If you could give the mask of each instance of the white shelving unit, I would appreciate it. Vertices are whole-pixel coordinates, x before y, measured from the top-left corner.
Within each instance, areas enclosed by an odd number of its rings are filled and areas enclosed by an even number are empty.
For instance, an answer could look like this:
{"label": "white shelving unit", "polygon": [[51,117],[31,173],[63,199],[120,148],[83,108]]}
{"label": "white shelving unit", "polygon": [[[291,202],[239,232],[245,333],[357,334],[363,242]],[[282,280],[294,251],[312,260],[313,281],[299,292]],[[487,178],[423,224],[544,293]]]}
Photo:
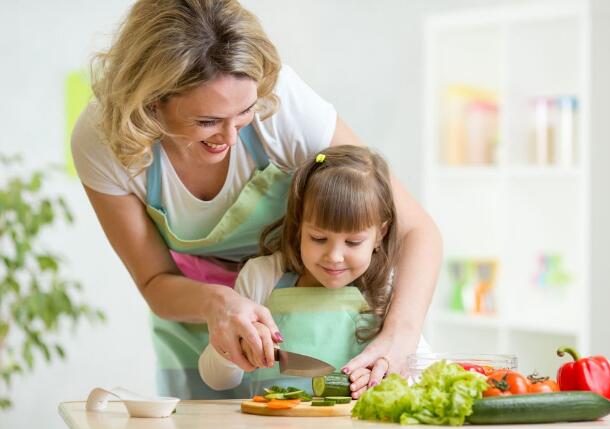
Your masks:
{"label": "white shelving unit", "polygon": [[[446,260],[425,329],[434,350],[441,352],[514,353],[519,357],[519,369],[527,373],[535,369],[552,376],[563,361],[555,356],[556,347],[572,344],[583,354],[610,354],[610,0],[540,1],[525,4],[455,12],[429,17],[425,25],[424,154],[424,202],[443,233]],[[471,163],[447,149],[453,112],[447,99],[448,87],[467,86],[495,96],[497,123],[488,161]],[[451,304],[456,295],[456,282],[448,270],[448,261],[477,259],[496,260],[497,268],[491,294],[496,310],[488,314],[452,310]],[[554,125],[553,146],[539,146],[554,153],[555,161],[542,164],[532,158],[535,111],[532,104],[536,97],[553,97],[572,96],[579,102],[571,118],[576,127],[571,145],[566,148],[563,121]],[[534,280],[541,255],[560,255],[564,277],[562,284],[538,285]],[[574,156],[561,157],[565,150]],[[474,137],[467,144],[478,144]]]}

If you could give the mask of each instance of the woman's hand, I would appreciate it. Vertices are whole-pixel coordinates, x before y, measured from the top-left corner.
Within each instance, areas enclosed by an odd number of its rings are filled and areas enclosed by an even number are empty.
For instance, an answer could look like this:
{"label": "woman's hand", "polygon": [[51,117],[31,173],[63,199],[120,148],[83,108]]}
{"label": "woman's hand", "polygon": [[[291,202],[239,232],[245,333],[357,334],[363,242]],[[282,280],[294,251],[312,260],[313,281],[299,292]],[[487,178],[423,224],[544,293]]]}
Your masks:
{"label": "woman's hand", "polygon": [[242,337],[240,340],[240,345],[246,357],[250,363],[258,368],[272,367],[275,361],[274,350],[274,342],[269,328],[260,322],[254,322],[254,326],[262,342],[263,354],[262,353],[263,360],[261,361],[261,356],[256,353],[248,342],[246,342]]}
{"label": "woman's hand", "polygon": [[[208,319],[209,338],[210,344],[226,358],[234,363],[245,371],[252,371],[258,367],[265,367],[265,362],[274,363],[272,345],[270,350],[268,338],[277,343],[283,341],[276,324],[267,308],[239,295],[227,287],[221,305],[217,305]],[[260,324],[267,329],[268,334],[261,334]],[[246,347],[249,354],[247,358],[244,354]],[[245,346],[243,351],[240,342]]]}
{"label": "woman's hand", "polygon": [[[365,369],[370,371],[367,387],[370,388],[378,384],[387,373],[398,373],[405,376],[407,371],[406,363],[408,354],[412,352],[416,347],[410,346],[409,342],[405,340],[404,335],[399,339],[395,339],[386,334],[382,331],[360,354],[349,361],[340,371],[350,375],[350,380],[354,382],[361,377],[360,370]],[[351,392],[355,393],[354,388]]]}

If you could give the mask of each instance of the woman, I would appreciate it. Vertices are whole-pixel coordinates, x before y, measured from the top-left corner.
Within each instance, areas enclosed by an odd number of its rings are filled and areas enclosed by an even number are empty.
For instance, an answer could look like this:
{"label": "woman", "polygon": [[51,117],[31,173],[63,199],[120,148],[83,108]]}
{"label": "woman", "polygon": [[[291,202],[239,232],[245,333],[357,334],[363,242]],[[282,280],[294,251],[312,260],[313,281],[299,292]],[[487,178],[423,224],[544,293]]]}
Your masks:
{"label": "woman", "polygon": [[[236,276],[239,260],[256,253],[258,236],[263,227],[283,215],[291,171],[313,154],[330,145],[361,144],[328,103],[319,98],[289,67],[281,65],[275,48],[263,32],[257,19],[233,0],[140,0],[133,5],[111,48],[94,59],[92,76],[95,99],[81,115],[71,139],[76,169],[106,235],[153,312],[154,343],[159,365],[159,393],[187,398],[219,397],[200,382],[197,372],[197,357],[208,341],[227,358],[248,372],[264,364],[261,340],[252,324],[261,322],[271,330],[277,343],[283,339],[267,309],[237,295],[231,288]],[[392,182],[398,212],[402,252],[396,273],[394,294],[382,333],[343,369],[347,372],[368,366],[385,356],[392,372],[404,371],[406,354],[415,350],[436,279],[441,253],[440,237],[432,221],[394,178]],[[258,358],[251,362],[244,357],[238,342],[243,337]],[[375,366],[368,385],[376,384],[384,374],[386,366]],[[232,391],[219,396],[232,397]]]}

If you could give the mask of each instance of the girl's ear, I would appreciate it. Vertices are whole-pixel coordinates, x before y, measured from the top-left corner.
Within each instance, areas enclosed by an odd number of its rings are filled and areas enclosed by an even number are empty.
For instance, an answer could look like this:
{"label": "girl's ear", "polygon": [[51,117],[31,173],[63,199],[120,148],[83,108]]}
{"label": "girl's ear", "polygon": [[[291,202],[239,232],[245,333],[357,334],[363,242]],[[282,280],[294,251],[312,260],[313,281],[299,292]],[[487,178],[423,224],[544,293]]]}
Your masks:
{"label": "girl's ear", "polygon": [[385,221],[381,226],[379,230],[379,236],[377,237],[376,248],[380,246],[381,244],[381,242],[387,233],[389,227],[388,222],[389,221]]}

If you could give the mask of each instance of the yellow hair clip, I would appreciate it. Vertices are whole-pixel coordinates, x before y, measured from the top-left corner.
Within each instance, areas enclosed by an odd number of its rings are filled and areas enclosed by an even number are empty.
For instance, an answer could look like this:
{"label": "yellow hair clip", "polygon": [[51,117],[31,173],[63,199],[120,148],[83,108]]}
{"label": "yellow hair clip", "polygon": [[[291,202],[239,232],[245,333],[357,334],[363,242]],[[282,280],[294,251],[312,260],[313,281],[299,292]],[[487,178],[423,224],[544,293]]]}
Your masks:
{"label": "yellow hair clip", "polygon": [[316,157],[315,162],[318,163],[322,163],[325,159],[325,154],[318,154]]}

